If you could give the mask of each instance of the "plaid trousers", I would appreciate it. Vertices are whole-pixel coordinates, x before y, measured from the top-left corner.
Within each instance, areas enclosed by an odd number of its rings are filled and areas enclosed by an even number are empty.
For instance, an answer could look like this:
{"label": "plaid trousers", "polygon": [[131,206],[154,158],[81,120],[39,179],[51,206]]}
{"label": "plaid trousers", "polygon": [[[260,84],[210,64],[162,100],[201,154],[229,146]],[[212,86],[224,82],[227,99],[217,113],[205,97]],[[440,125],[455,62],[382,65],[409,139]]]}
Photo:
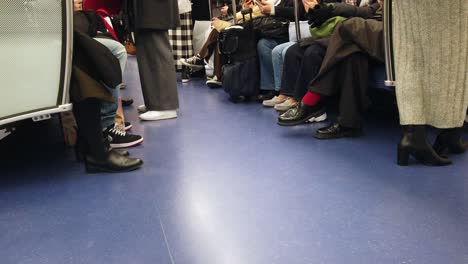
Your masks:
{"label": "plaid trousers", "polygon": [[192,15],[191,11],[186,13],[180,14],[180,18],[181,26],[173,30],[169,30],[169,37],[173,52],[176,67],[177,71],[182,69],[182,65],[179,61],[179,59],[192,57],[194,55],[192,42],[193,36],[192,26],[193,24],[192,19]]}

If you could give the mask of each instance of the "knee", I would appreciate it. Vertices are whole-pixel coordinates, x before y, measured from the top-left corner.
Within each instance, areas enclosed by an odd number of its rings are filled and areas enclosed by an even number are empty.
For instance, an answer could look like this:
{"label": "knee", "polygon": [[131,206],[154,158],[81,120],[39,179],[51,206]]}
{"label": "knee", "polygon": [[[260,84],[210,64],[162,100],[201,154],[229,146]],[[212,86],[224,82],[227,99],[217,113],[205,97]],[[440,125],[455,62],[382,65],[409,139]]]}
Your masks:
{"label": "knee", "polygon": [[275,46],[277,47],[273,48],[272,52],[272,56],[275,57],[283,57],[283,55],[285,48],[281,46]]}
{"label": "knee", "polygon": [[322,59],[324,54],[321,47],[315,46],[311,46],[305,51],[304,56],[306,58],[312,60]]}
{"label": "knee", "polygon": [[116,49],[116,53],[117,57],[124,58],[126,59],[127,57],[127,52],[125,48],[125,46],[120,43],[119,44]]}
{"label": "knee", "polygon": [[268,44],[268,40],[264,39],[260,39],[257,44],[257,50],[259,54],[259,56],[271,56],[272,52],[272,48],[270,48]]}

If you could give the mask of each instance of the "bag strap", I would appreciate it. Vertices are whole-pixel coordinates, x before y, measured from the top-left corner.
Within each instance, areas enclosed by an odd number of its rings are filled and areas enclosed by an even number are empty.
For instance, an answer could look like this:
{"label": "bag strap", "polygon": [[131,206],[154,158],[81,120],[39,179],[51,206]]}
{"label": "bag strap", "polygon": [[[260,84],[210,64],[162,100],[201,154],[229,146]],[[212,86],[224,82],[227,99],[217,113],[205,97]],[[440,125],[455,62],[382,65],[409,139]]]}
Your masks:
{"label": "bag strap", "polygon": [[100,17],[104,24],[107,29],[112,36],[116,41],[120,42],[120,41],[117,36],[113,27],[105,18],[105,16],[110,17],[109,13],[105,10],[103,9],[100,9],[96,10],[97,15]]}

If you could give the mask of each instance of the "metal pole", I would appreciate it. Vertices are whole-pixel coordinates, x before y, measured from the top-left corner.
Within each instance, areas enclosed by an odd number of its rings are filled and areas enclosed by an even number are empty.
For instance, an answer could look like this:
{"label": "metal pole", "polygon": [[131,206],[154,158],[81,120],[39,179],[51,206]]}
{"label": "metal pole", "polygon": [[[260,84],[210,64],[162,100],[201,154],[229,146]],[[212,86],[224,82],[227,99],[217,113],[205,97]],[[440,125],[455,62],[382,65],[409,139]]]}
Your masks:
{"label": "metal pole", "polygon": [[210,19],[213,18],[212,8],[212,4],[211,0],[208,0],[208,5],[209,9]]}
{"label": "metal pole", "polygon": [[387,79],[385,81],[385,86],[396,86],[395,75],[394,61],[393,52],[393,35],[392,16],[393,0],[385,0],[384,3],[383,12],[384,32],[385,54],[385,62]]}
{"label": "metal pole", "polygon": [[235,25],[237,23],[236,18],[237,11],[236,0],[232,0],[232,4],[233,16],[233,21]]}
{"label": "metal pole", "polygon": [[302,38],[301,33],[299,19],[299,9],[298,0],[294,0],[293,2],[294,6],[295,22],[296,32],[296,37],[298,42],[300,42]]}

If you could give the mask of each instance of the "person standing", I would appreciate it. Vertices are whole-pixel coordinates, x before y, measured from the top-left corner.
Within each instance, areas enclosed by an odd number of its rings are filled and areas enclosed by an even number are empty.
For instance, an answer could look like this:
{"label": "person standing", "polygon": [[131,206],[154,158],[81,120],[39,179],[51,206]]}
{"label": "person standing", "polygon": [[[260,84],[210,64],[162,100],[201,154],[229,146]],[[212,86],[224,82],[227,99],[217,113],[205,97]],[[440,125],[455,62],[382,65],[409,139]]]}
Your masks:
{"label": "person standing", "polygon": [[137,59],[144,101],[144,105],[139,106],[138,110],[145,113],[140,114],[140,119],[149,121],[176,118],[179,105],[177,86],[177,79],[172,50],[169,40],[168,30],[173,29],[180,25],[178,6],[177,1],[171,0],[134,0],[133,3],[134,22],[136,37]]}
{"label": "person standing", "polygon": [[[398,165],[408,165],[409,156],[413,156],[418,161],[426,165],[447,165],[452,162],[441,155],[447,151],[454,154],[462,153],[467,150],[468,145],[462,138],[462,130],[468,105],[468,80],[467,76],[468,56],[468,2],[464,0],[437,1],[415,0],[408,1],[398,0],[394,2],[394,39],[396,80],[397,84],[396,92],[400,116],[400,122],[403,127],[404,133],[398,148]],[[427,142],[426,133],[426,125],[442,129],[433,147]]]}
{"label": "person standing", "polygon": [[188,68],[182,65],[182,64],[179,60],[182,58],[186,58],[194,56],[192,40],[193,42],[193,33],[192,10],[192,4],[190,0],[178,0],[179,13],[180,19],[180,26],[173,30],[169,30],[170,42],[172,46],[174,59],[176,66],[176,70],[181,72],[181,81],[184,83],[190,81],[190,72]]}

